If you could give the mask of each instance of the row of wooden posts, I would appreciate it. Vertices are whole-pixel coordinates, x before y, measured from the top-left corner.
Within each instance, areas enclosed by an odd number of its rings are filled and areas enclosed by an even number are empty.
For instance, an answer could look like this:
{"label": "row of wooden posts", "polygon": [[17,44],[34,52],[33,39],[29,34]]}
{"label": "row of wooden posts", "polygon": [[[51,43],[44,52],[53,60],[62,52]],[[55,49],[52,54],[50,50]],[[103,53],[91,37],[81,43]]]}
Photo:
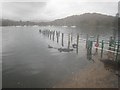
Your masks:
{"label": "row of wooden posts", "polygon": [[[100,43],[99,39],[99,35],[98,34],[96,40],[91,40],[88,34],[86,36],[86,41],[85,39],[86,43],[87,55],[89,55],[91,60],[92,56],[92,48],[94,47],[93,44],[95,42],[96,53],[98,53],[98,49],[102,50],[101,51],[101,58],[103,58],[104,46],[105,44],[109,44],[109,49],[106,51],[111,52],[112,52],[116,54],[115,61],[119,60],[118,59],[118,57],[120,50],[119,52],[120,47],[119,49],[120,45],[120,41],[113,41],[111,37],[108,43],[105,42],[105,40],[102,40]],[[62,33],[59,31],[52,31],[47,29],[45,30],[39,30],[39,32],[46,36],[48,36],[50,40],[56,41],[55,40],[55,35],[56,37],[57,43],[59,43],[59,38],[61,33],[61,42],[63,47],[64,45],[64,33]],[[73,43],[72,46],[75,45],[76,47],[75,46],[76,50],[77,55],[78,53],[79,39],[80,39],[79,34],[76,35],[76,39],[77,38],[75,43],[73,41],[73,36],[71,35],[73,34],[68,34],[68,47],[66,48],[70,49],[70,41],[72,43],[73,42]]]}
{"label": "row of wooden posts", "polygon": [[[63,33],[59,33],[61,32],[59,31],[55,31],[45,30],[41,31],[43,30],[39,30],[39,32],[46,36],[48,36],[50,40],[56,41],[55,40],[55,35],[56,37],[57,43],[59,43],[59,39],[60,35],[61,34],[61,43],[64,48],[64,38],[65,34]],[[77,38],[76,43],[73,44],[71,45],[76,48],[76,53],[78,54],[79,38],[79,34],[77,34]],[[68,44],[67,48],[70,49],[70,41],[72,44],[73,41],[73,36],[70,34],[68,34]]]}

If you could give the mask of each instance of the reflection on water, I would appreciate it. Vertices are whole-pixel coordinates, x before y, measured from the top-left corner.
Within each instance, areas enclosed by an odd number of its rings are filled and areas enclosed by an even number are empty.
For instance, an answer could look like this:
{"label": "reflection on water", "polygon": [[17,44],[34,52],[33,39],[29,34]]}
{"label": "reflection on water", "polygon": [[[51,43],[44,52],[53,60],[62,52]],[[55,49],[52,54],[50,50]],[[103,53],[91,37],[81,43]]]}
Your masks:
{"label": "reflection on water", "polygon": [[[81,70],[90,64],[88,60],[87,62],[86,55],[85,47],[84,43],[80,42],[81,48],[79,48],[79,49],[80,52],[78,56],[76,53],[68,52],[70,53],[61,53],[56,49],[52,49],[48,48],[48,45],[51,45],[57,48],[61,47],[61,44],[58,44],[54,42],[52,42],[47,38],[39,33],[39,29],[47,29],[60,31],[64,33],[80,33],[85,34],[91,32],[91,31],[83,29],[78,28],[74,28],[54,27],[3,27],[2,34],[2,49],[3,71],[3,88],[6,87],[21,87],[32,88],[52,87],[56,84],[70,75],[71,75],[79,70]],[[101,35],[105,36],[104,35],[101,30]],[[108,36],[112,34],[107,32]],[[83,36],[81,34],[81,37],[85,38],[84,34]],[[66,40],[65,42],[65,46],[67,44]]]}

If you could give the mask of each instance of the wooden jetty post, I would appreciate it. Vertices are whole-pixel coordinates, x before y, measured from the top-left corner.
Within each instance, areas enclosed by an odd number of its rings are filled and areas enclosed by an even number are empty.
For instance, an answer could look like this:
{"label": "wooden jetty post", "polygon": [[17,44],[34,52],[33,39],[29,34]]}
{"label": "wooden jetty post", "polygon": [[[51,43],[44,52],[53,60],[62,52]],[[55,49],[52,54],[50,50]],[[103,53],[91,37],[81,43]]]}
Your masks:
{"label": "wooden jetty post", "polygon": [[56,37],[58,33],[56,30],[55,33],[56,31]]}
{"label": "wooden jetty post", "polygon": [[96,49],[96,53],[98,53],[99,41],[99,35],[97,35],[97,40],[95,45]]}
{"label": "wooden jetty post", "polygon": [[59,41],[59,36],[58,32],[56,32],[57,38],[57,44]]}
{"label": "wooden jetty post", "polygon": [[78,51],[79,43],[79,34],[77,34],[77,45],[76,52],[78,55]]}
{"label": "wooden jetty post", "polygon": [[47,30],[48,37],[49,39],[49,34],[50,30]]}
{"label": "wooden jetty post", "polygon": [[41,29],[39,31],[41,34]]}
{"label": "wooden jetty post", "polygon": [[54,32],[53,30],[53,42],[54,40],[55,30]]}
{"label": "wooden jetty post", "polygon": [[86,49],[88,45],[88,35],[87,33],[86,40]]}
{"label": "wooden jetty post", "polygon": [[50,30],[48,30],[48,36],[50,39]]}
{"label": "wooden jetty post", "polygon": [[50,31],[50,39],[51,41],[51,37],[52,31]]}
{"label": "wooden jetty post", "polygon": [[63,42],[64,38],[64,33],[62,33],[62,46],[64,46],[64,40]]}
{"label": "wooden jetty post", "polygon": [[104,40],[102,40],[101,45],[101,59],[103,56],[103,52],[104,44]]}
{"label": "wooden jetty post", "polygon": [[44,31],[44,35],[46,35],[46,31]]}
{"label": "wooden jetty post", "polygon": [[71,44],[73,40],[72,32],[71,35]]}
{"label": "wooden jetty post", "polygon": [[70,34],[68,34],[68,49],[70,49]]}

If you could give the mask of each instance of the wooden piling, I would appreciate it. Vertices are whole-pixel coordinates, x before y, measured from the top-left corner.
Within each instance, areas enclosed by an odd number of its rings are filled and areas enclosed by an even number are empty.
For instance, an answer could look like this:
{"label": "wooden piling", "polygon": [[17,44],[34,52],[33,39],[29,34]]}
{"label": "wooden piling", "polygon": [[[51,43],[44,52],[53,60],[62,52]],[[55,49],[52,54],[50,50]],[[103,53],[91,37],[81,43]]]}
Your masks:
{"label": "wooden piling", "polygon": [[51,31],[47,31],[48,37],[49,39],[49,32]]}
{"label": "wooden piling", "polygon": [[73,40],[73,38],[72,33],[71,35],[71,44]]}
{"label": "wooden piling", "polygon": [[53,30],[53,42],[54,40],[55,30],[54,32]]}
{"label": "wooden piling", "polygon": [[39,31],[41,34],[41,29]]}
{"label": "wooden piling", "polygon": [[77,34],[77,45],[76,52],[78,55],[78,51],[79,41],[79,34]]}
{"label": "wooden piling", "polygon": [[55,31],[55,35],[57,38],[57,31]]}
{"label": "wooden piling", "polygon": [[56,33],[57,37],[57,44],[59,41],[59,37],[58,32],[56,32],[57,34]]}
{"label": "wooden piling", "polygon": [[[96,45],[94,46],[99,47],[99,35],[97,35],[97,38]],[[96,53],[98,53],[98,48],[96,48]]]}
{"label": "wooden piling", "polygon": [[64,33],[62,33],[62,46],[64,46],[64,40],[63,42],[64,38]]}
{"label": "wooden piling", "polygon": [[101,59],[103,56],[103,52],[104,44],[104,40],[102,40],[101,47]]}
{"label": "wooden piling", "polygon": [[70,34],[68,34],[68,49],[70,49]]}
{"label": "wooden piling", "polygon": [[51,41],[51,36],[52,32],[50,30],[50,39]]}
{"label": "wooden piling", "polygon": [[88,35],[87,33],[86,40],[86,49],[88,45]]}

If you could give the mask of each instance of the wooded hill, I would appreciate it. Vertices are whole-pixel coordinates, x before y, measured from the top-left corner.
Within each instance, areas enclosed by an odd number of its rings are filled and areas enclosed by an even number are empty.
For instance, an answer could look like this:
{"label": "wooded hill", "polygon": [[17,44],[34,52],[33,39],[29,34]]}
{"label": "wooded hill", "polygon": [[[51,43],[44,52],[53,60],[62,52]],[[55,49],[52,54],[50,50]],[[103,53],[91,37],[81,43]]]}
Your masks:
{"label": "wooded hill", "polygon": [[110,26],[114,26],[115,21],[115,17],[101,14],[95,13],[84,13],[86,14],[77,15],[69,16],[65,18],[59,19],[53,21],[47,22],[41,22],[25,21],[15,21],[6,19],[2,19],[1,22],[2,22],[2,26],[16,26],[21,25],[21,26],[25,25],[29,26],[28,25],[32,26],[33,25],[37,25],[44,26],[48,25],[61,26],[75,26],[79,27],[84,26],[106,26],[106,27]]}

